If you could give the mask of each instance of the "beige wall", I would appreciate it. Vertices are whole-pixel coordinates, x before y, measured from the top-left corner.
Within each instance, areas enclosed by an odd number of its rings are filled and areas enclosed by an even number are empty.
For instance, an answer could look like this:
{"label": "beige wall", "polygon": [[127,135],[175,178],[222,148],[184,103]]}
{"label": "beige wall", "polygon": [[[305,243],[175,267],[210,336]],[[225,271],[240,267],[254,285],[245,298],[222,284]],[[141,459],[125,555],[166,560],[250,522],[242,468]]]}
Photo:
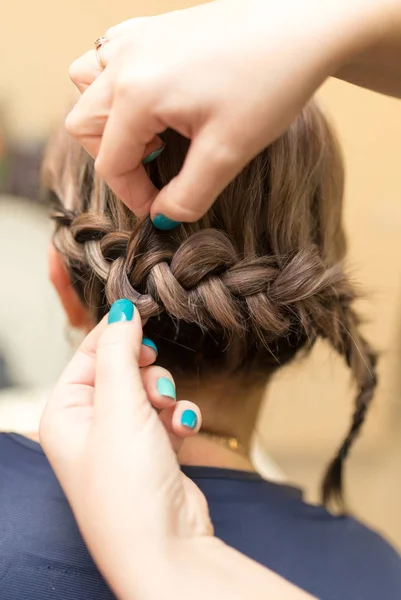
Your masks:
{"label": "beige wall", "polygon": [[[401,546],[401,518],[398,511],[401,498],[401,465],[400,384],[401,350],[399,341],[401,330],[401,103],[331,80],[319,94],[337,126],[344,146],[348,174],[346,218],[351,243],[350,262],[354,274],[368,294],[368,299],[361,304],[364,314],[370,319],[365,332],[383,354],[380,369],[380,386],[363,442],[353,454],[349,476],[352,503],[358,513],[381,528]],[[128,17],[189,5],[186,1],[167,2],[152,0],[142,3],[124,0],[86,2],[71,0],[67,2],[13,0],[0,20],[0,98],[7,112],[10,132],[22,138],[38,136],[46,132],[73,95],[66,73],[69,62],[92,45],[93,40],[108,26]],[[294,480],[306,483],[313,495],[320,470],[341,439],[352,410],[352,393],[346,368],[322,346],[314,354],[313,359],[283,372],[269,390],[268,401],[259,426],[259,432]],[[1,253],[0,266],[6,257]]]}
{"label": "beige wall", "polygon": [[[40,0],[33,2],[25,0],[14,0],[7,4],[7,8],[1,11],[0,28],[0,107],[2,102],[8,113],[8,124],[11,131],[20,136],[36,136],[48,129],[73,96],[73,87],[68,78],[68,66],[74,58],[93,47],[93,41],[109,27],[133,16],[145,15],[188,6],[192,3],[184,0],[147,0],[142,2],[125,0],[76,0],[62,1]],[[0,6],[5,6],[7,0],[0,0]]]}

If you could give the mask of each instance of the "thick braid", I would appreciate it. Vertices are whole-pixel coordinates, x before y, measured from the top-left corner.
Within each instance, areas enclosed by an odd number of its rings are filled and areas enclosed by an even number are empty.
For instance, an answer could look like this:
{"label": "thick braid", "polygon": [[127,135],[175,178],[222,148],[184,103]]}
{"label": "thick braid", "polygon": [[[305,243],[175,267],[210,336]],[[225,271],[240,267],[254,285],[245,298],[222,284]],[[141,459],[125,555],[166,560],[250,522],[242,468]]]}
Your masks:
{"label": "thick braid", "polygon": [[228,338],[244,339],[249,335],[267,347],[273,358],[279,354],[278,341],[292,338],[292,343],[307,339],[310,347],[318,336],[327,338],[338,352],[345,357],[358,386],[355,410],[349,431],[325,477],[322,489],[323,500],[326,505],[334,500],[342,506],[342,478],[343,464],[364,422],[376,386],[375,356],[358,331],[359,322],[351,307],[355,295],[340,263],[330,267],[323,263],[317,247],[311,244],[291,256],[281,257],[279,263],[274,256],[241,256],[226,234],[216,229],[190,230],[184,239],[155,231],[150,222],[145,222],[130,231],[114,231],[111,220],[105,215],[88,213],[76,216],[69,211],[58,208],[52,215],[58,224],[54,241],[61,252],[67,245],[70,266],[77,267],[78,275],[85,270],[95,276],[104,288],[105,309],[118,298],[124,297],[133,300],[144,320],[166,312],[175,320],[197,325],[206,332],[223,331]]}
{"label": "thick braid", "polygon": [[345,356],[346,361],[352,372],[358,388],[358,392],[355,402],[355,408],[349,430],[335,457],[329,466],[324,479],[322,489],[322,500],[326,506],[334,502],[344,510],[344,502],[342,493],[343,483],[343,464],[348,455],[353,444],[360,433],[373,397],[377,381],[376,365],[377,357],[368,344],[360,334],[358,329],[359,319],[350,306],[346,305],[340,309],[339,323],[340,327],[340,346],[337,336],[332,340],[333,344],[339,352]]}
{"label": "thick braid", "polygon": [[107,303],[110,304],[120,297],[127,297],[135,302],[143,318],[150,318],[166,311],[175,319],[197,324],[206,330],[223,329],[229,337],[234,333],[242,337],[249,330],[265,345],[278,338],[288,335],[293,328],[300,329],[314,341],[316,334],[310,314],[316,316],[325,309],[346,285],[346,280],[340,265],[328,268],[322,261],[316,246],[311,245],[279,262],[273,257],[241,257],[226,234],[216,229],[199,230],[180,242],[173,237],[157,233],[149,222],[137,227],[132,233],[113,231],[111,221],[105,215],[86,213],[75,218],[69,213],[59,211],[53,216],[60,226],[56,236],[63,232],[72,237],[69,247],[74,246],[74,257],[81,258],[104,284]]}

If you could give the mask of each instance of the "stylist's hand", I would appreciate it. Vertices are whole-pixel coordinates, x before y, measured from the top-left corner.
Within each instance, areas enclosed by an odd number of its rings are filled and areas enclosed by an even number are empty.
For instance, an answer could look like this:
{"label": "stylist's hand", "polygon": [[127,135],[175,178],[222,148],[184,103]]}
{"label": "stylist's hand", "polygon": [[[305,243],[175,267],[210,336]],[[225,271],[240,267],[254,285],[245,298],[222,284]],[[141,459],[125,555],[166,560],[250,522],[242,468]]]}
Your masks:
{"label": "stylist's hand", "polygon": [[139,369],[138,363],[148,363],[148,355],[141,349],[142,333],[140,318],[129,301],[120,300],[112,306],[109,317],[110,325],[104,319],[87,337],[62,375],[42,417],[40,435],[44,450],[66,494],[88,547],[99,568],[120,600],[187,600],[242,600],[247,597],[259,600],[278,598],[282,600],[312,600],[310,596],[275,574],[214,538],[205,498],[196,485],[181,473],[176,456],[181,440],[197,432],[200,425],[199,410],[190,402],[175,402],[169,397],[161,396],[157,389],[157,380],[162,377],[174,382],[168,372],[156,366]]}
{"label": "stylist's hand", "polygon": [[[171,374],[157,365],[139,369],[138,362],[141,349],[142,329],[139,314],[129,301],[117,301],[109,313],[121,321],[108,324],[106,318],[89,334],[62,375],[43,415],[40,430],[41,443],[68,498],[86,542],[107,579],[114,585],[116,575],[119,579],[114,588],[124,589],[124,565],[131,564],[143,565],[140,555],[148,548],[167,548],[179,539],[187,540],[212,533],[206,501],[197,486],[181,473],[176,456],[180,440],[197,432],[200,426],[200,412],[191,402],[175,402],[172,398],[158,393],[157,382],[161,377],[173,382]],[[164,379],[164,387],[171,396],[172,385],[168,386]]]}
{"label": "stylist's hand", "polygon": [[[355,27],[378,1],[372,0],[302,0],[218,0],[201,6],[154,17],[133,19],[111,29],[106,34],[109,41],[102,47],[106,69],[102,73],[93,50],[73,63],[69,74],[83,95],[67,119],[67,128],[96,160],[96,169],[121,199],[137,214],[165,215],[174,221],[195,221],[204,214],[222,190],[254,156],[284,131],[324,79],[335,71],[348,51],[348,38],[358,45]],[[180,174],[158,193],[147,177],[141,160],[162,145],[157,137],[168,126],[191,139],[190,151]],[[166,229],[170,223],[159,217],[155,225],[161,220]]]}

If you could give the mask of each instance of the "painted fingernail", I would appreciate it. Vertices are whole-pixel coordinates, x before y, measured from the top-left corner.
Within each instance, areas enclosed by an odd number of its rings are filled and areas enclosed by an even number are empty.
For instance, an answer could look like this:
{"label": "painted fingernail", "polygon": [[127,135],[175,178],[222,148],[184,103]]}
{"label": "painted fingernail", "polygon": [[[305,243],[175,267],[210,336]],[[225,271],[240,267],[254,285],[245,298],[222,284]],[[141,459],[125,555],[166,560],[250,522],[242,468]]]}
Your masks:
{"label": "painted fingernail", "polygon": [[167,217],[162,214],[157,214],[153,219],[153,224],[155,228],[164,231],[172,230],[173,229],[180,225],[180,222],[175,221]]}
{"label": "painted fingernail", "polygon": [[142,345],[146,346],[150,348],[155,351],[156,355],[158,355],[158,349],[156,345],[151,339],[144,337],[142,340]]}
{"label": "painted fingernail", "polygon": [[182,413],[181,419],[181,423],[182,425],[191,429],[195,429],[198,420],[197,415],[194,410],[188,409]]}
{"label": "painted fingernail", "polygon": [[160,148],[155,150],[148,155],[143,159],[142,164],[145,165],[150,163],[157,159],[162,153],[165,148],[165,143],[163,143],[163,144]]}
{"label": "painted fingernail", "polygon": [[176,399],[176,391],[175,386],[170,379],[169,379],[165,377],[162,377],[157,380],[156,386],[158,391],[162,396],[166,396],[173,399]]}
{"label": "painted fingernail", "polygon": [[134,306],[132,302],[126,299],[119,299],[112,304],[108,317],[108,322],[109,324],[126,321],[130,321],[133,319],[134,311]]}

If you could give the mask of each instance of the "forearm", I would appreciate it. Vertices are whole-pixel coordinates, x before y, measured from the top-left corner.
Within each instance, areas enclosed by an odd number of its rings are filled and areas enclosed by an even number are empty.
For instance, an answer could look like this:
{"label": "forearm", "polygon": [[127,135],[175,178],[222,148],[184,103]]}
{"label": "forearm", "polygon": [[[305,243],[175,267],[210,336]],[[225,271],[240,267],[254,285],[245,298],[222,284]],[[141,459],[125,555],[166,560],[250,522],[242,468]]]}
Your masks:
{"label": "forearm", "polygon": [[401,0],[366,0],[360,7],[360,17],[354,20],[346,29],[346,34],[341,41],[343,46],[341,66],[333,75],[337,78],[384,94],[401,97]]}
{"label": "forearm", "polygon": [[176,574],[177,583],[185,581],[177,600],[185,599],[190,596],[192,600],[203,600],[207,598],[211,600],[243,600],[247,599],[258,600],[313,600],[312,596],[287,581],[272,571],[266,568],[226,545],[216,538],[209,538],[195,542],[195,548],[191,551],[186,551],[184,546],[181,559],[177,561]]}
{"label": "forearm", "polygon": [[[232,600],[314,600],[312,596],[287,581],[272,571],[262,566],[213,537],[194,540],[180,541],[163,550],[159,548],[155,551],[149,548],[145,549],[131,561],[126,557],[118,572],[118,577],[109,578],[109,583],[113,588],[119,600],[185,600],[189,599],[194,600]],[[117,572],[113,569],[106,569],[112,574]]]}

